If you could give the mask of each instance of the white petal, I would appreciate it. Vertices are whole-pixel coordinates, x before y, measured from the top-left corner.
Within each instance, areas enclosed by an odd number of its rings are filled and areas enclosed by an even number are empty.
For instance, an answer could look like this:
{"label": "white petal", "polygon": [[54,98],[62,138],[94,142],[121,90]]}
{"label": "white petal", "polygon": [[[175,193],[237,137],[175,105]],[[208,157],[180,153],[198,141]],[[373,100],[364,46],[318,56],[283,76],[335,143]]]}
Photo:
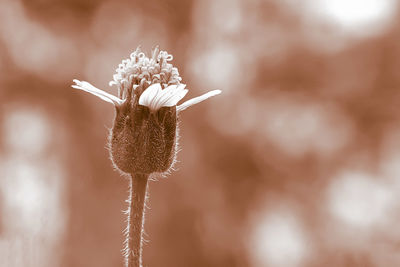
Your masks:
{"label": "white petal", "polygon": [[[102,99],[103,100],[112,104],[114,104],[114,102],[110,99],[99,94],[93,92],[89,92],[92,94]],[[70,86],[73,87],[73,88],[82,90],[86,91],[88,91],[78,86],[74,85]]]}
{"label": "white petal", "polygon": [[[164,97],[162,105],[163,106],[171,107],[174,106],[187,94],[188,90],[183,88],[187,85],[183,84],[179,84],[181,85],[176,86],[173,91]],[[165,89],[168,89],[173,86],[170,86]]]}
{"label": "white petal", "polygon": [[164,89],[163,90],[160,84],[155,84],[148,87],[142,94],[139,99],[139,104],[146,106],[155,111],[163,107],[171,107],[176,105],[178,101],[182,99],[186,94],[189,91],[186,89],[184,84],[176,85],[171,85]]}
{"label": "white petal", "polygon": [[107,102],[114,104],[122,104],[123,102],[124,101],[117,97],[106,92],[95,87],[89,83],[84,81],[80,81],[75,79],[73,81],[77,85],[72,85],[73,88],[82,90],[90,93],[98,97]]}
{"label": "white petal", "polygon": [[178,89],[176,85],[172,85],[170,86],[166,87],[168,88],[163,89],[164,96],[163,97],[163,101],[167,101],[170,98],[174,96],[176,90]]}
{"label": "white petal", "polygon": [[184,90],[180,91],[172,97],[166,101],[165,102],[163,106],[167,106],[169,107],[177,105],[178,102],[183,98],[184,98],[188,91],[187,89],[182,89]]}
{"label": "white petal", "polygon": [[177,90],[177,86],[175,85],[171,85],[173,86],[168,86],[168,87],[162,90],[162,95],[157,100],[157,102],[155,102],[155,107],[156,105],[157,109],[163,107],[165,103],[166,102],[175,95]]}
{"label": "white petal", "polygon": [[154,110],[157,110],[163,106],[163,104],[162,106],[163,101],[169,93],[171,90],[171,94],[174,91],[176,86],[172,86],[170,87],[172,88],[166,87],[170,89],[169,90],[161,89],[160,90],[156,96],[154,98],[151,104],[151,108]]}
{"label": "white petal", "polygon": [[177,107],[177,111],[182,111],[191,106],[201,102],[213,96],[217,95],[221,93],[221,90],[214,90],[207,93],[197,97],[191,99],[178,106]]}
{"label": "white petal", "polygon": [[139,104],[145,106],[150,107],[151,103],[156,95],[158,94],[158,91],[162,90],[161,85],[159,83],[151,85],[143,91],[139,99]]}

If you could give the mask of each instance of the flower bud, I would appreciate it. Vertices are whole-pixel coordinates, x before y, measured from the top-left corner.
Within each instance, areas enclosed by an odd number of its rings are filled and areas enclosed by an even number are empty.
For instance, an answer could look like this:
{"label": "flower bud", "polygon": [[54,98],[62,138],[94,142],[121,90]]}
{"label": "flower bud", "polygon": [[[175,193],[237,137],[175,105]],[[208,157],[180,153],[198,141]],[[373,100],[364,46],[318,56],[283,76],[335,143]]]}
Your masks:
{"label": "flower bud", "polygon": [[138,173],[149,174],[155,172],[165,172],[170,168],[175,158],[176,148],[176,128],[177,124],[176,111],[176,107],[163,107],[156,111],[152,111],[147,107],[138,104],[137,98],[135,95],[132,103],[126,102],[121,105],[116,107],[116,115],[111,134],[111,158],[115,166],[120,170],[127,173]]}

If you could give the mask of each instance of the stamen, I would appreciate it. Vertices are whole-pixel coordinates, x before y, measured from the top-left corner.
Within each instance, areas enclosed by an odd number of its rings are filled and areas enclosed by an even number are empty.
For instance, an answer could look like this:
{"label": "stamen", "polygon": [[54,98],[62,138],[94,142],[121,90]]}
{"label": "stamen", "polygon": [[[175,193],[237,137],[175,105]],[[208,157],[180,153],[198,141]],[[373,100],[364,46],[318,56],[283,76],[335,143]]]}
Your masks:
{"label": "stamen", "polygon": [[[163,89],[164,88],[170,85],[179,85],[181,80],[178,70],[169,63],[174,57],[165,51],[160,51],[157,45],[153,50],[150,59],[138,47],[134,52],[130,54],[130,58],[122,60],[122,63],[119,64],[113,79],[109,84],[110,86],[115,85],[119,86],[122,91],[134,90],[138,89],[137,93],[139,96],[148,85],[159,83]],[[134,85],[139,85],[139,88],[134,88]],[[119,93],[119,95],[128,95],[125,93]],[[146,87],[141,86],[146,85]]]}

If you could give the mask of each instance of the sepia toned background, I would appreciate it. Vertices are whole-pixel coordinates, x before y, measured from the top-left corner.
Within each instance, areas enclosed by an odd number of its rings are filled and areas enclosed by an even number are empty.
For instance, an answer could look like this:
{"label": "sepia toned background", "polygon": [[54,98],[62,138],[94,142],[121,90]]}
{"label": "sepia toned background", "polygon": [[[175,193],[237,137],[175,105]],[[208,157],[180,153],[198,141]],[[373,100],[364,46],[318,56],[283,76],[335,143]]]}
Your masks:
{"label": "sepia toned background", "polygon": [[159,177],[149,185],[150,197],[146,214],[144,256],[145,267],[306,266],[314,267],[325,266],[400,266],[400,27],[399,1],[394,0],[188,0],[140,0],[134,1],[88,0],[0,0],[0,267],[98,267],[123,266],[122,247],[128,182],[113,170],[106,148],[108,131],[112,124],[114,110],[112,106],[86,93],[70,88],[73,79],[85,80],[115,95],[116,88],[108,86],[117,65],[139,45],[148,53],[156,45],[174,55],[174,62],[189,90],[188,99],[217,88],[222,94],[187,110],[180,117],[180,149],[175,172],[165,178]]}

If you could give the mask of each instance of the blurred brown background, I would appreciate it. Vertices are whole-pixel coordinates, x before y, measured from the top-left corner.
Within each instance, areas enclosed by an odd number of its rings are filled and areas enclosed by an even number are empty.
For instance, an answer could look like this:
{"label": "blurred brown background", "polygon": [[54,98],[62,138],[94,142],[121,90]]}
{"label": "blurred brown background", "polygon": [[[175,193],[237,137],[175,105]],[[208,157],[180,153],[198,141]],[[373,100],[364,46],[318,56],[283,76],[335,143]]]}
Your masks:
{"label": "blurred brown background", "polygon": [[88,94],[71,88],[72,79],[86,80],[115,95],[117,89],[107,87],[117,65],[139,45],[148,53],[155,44],[174,55],[174,61],[190,91],[187,98],[218,88],[224,93],[182,113],[179,161],[176,172],[150,183],[150,200],[146,216],[146,243],[144,247],[144,262],[147,267],[258,266],[400,266],[400,194],[400,16],[397,0],[230,0],[165,0],[116,1],[104,0],[0,0],[0,267],[99,267],[122,266],[123,259],[121,254],[128,183],[113,170],[105,146],[114,111],[112,106]]}

